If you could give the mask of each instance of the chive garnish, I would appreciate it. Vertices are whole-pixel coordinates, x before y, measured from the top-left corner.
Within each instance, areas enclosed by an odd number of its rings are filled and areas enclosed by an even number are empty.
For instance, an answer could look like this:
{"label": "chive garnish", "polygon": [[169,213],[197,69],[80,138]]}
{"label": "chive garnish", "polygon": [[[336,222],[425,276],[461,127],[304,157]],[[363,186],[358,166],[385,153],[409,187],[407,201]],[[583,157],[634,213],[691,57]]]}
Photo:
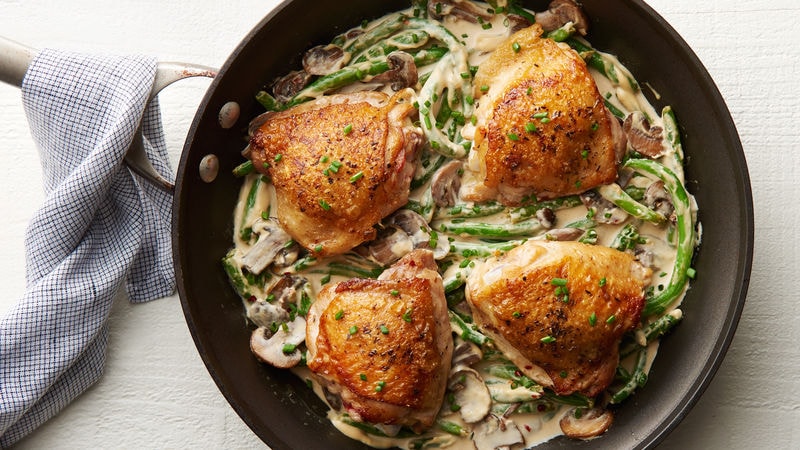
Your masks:
{"label": "chive garnish", "polygon": [[354,183],[356,182],[364,176],[364,175],[363,171],[360,171],[350,177],[349,181],[350,183]]}
{"label": "chive garnish", "polygon": [[321,206],[323,210],[327,211],[331,209],[331,205],[327,203],[324,199],[320,199],[319,201],[319,205]]}
{"label": "chive garnish", "polygon": [[548,343],[552,343],[556,341],[557,340],[553,337],[548,335],[540,339],[540,342],[547,344]]}

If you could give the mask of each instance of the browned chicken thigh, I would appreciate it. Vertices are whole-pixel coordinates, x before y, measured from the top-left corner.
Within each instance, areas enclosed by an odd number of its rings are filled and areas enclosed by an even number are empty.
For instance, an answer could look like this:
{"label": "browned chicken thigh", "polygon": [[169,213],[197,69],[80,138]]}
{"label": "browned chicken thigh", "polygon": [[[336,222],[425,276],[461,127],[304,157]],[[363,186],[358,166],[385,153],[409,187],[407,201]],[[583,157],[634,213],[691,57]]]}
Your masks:
{"label": "browned chicken thigh", "polygon": [[343,407],[355,420],[379,424],[406,425],[419,432],[432,425],[442,403],[451,362],[453,345],[442,281],[431,252],[427,250],[414,250],[383,273],[377,280],[353,279],[323,287],[309,312],[306,336],[308,350],[307,365],[329,392],[339,396]]}
{"label": "browned chicken thigh", "polygon": [[516,365],[530,378],[562,395],[578,393],[593,397],[602,392],[612,382],[619,359],[618,347],[623,334],[639,326],[644,300],[644,287],[650,279],[650,270],[643,267],[628,254],[614,249],[575,242],[530,241],[500,257],[488,259],[467,278],[466,295],[477,324]]}
{"label": "browned chicken thigh", "polygon": [[380,92],[365,92],[329,96],[269,115],[251,138],[251,158],[257,170],[270,176],[275,187],[277,200],[277,219],[293,239],[317,256],[340,254],[375,236],[374,224],[407,202],[410,181],[414,171],[413,162],[422,140],[421,131],[411,123],[411,116],[416,113],[412,100],[413,90],[406,89],[391,96]]}
{"label": "browned chicken thigh", "polygon": [[543,32],[537,24],[514,34],[496,49],[480,67],[474,79],[477,121],[473,149],[478,164],[470,164],[475,173],[475,183],[466,185],[463,194],[468,200],[481,201],[496,198],[506,204],[518,204],[523,197],[531,195],[544,199],[579,193],[616,180],[618,159],[625,148],[624,134],[618,121],[610,114],[582,58],[567,46],[539,36]]}

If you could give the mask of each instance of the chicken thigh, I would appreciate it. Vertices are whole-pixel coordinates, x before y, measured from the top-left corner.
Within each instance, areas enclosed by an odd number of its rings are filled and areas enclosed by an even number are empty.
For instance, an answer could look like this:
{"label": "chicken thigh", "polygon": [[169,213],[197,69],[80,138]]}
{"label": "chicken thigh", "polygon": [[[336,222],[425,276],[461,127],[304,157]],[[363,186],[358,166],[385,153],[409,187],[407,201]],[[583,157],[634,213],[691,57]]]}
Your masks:
{"label": "chicken thigh", "polygon": [[649,281],[651,273],[628,254],[614,249],[575,242],[529,241],[503,255],[486,261],[472,272],[466,281],[466,296],[476,323],[517,366],[528,377],[562,395],[580,393],[590,397],[598,395],[612,383],[619,360],[618,349],[622,336],[638,326],[644,302],[644,287]]}
{"label": "chicken thigh", "polygon": [[271,177],[276,193],[278,220],[293,239],[317,256],[341,254],[375,237],[376,231],[372,226],[407,202],[416,153],[422,141],[421,131],[412,125],[411,118],[416,111],[413,105],[413,90],[407,89],[390,96],[381,92],[363,92],[328,96],[296,106],[288,110],[269,114],[251,138],[250,157],[257,170]]}
{"label": "chicken thigh", "polygon": [[431,250],[414,250],[385,271],[378,279],[352,279],[323,287],[309,312],[306,339],[308,350],[307,365],[326,389],[341,398],[344,409],[354,420],[378,424],[405,425],[419,432],[432,425],[442,403],[451,362],[453,345],[443,286]]}
{"label": "chicken thigh", "polygon": [[542,29],[537,24],[517,32],[497,48],[479,68],[475,76],[476,122],[473,152],[469,166],[475,182],[463,184],[462,196],[469,200],[482,201],[497,198],[505,204],[517,204],[526,196],[534,195],[538,200],[580,193],[598,185],[607,184],[616,179],[618,161],[625,149],[624,133],[617,119],[609,112],[583,59],[568,46],[540,36]]}

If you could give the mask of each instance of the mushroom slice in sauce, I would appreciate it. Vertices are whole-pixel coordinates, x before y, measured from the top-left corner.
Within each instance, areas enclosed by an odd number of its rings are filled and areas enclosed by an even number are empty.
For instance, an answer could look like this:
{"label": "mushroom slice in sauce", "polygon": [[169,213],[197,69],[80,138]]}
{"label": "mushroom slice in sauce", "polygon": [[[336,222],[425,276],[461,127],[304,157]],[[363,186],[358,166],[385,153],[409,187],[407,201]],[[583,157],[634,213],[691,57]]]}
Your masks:
{"label": "mushroom slice in sauce", "polygon": [[593,218],[597,223],[614,224],[619,224],[627,220],[628,214],[623,210],[604,198],[594,190],[584,192],[580,195],[580,199],[587,209],[594,211]]}
{"label": "mushroom slice in sauce", "polygon": [[389,84],[393,91],[397,92],[408,87],[412,87],[417,84],[418,78],[418,74],[416,65],[413,56],[403,51],[394,51],[387,56],[389,70],[373,77],[371,81],[384,84]]}
{"label": "mushroom slice in sauce", "polygon": [[644,114],[638,111],[630,114],[626,117],[623,123],[623,128],[629,144],[636,151],[651,158],[657,158],[666,154],[666,149],[663,144],[663,128],[656,126],[651,126]]}
{"label": "mushroom slice in sauce", "polygon": [[364,248],[368,257],[383,266],[388,266],[392,264],[408,253],[414,248],[414,244],[410,236],[402,229],[396,226],[388,226],[379,231],[377,239],[365,244]]}
{"label": "mushroom slice in sauce", "polygon": [[449,381],[448,388],[453,395],[453,404],[458,406],[458,410],[464,422],[471,424],[482,420],[491,411],[492,399],[489,390],[477,370],[461,365],[452,370]]}
{"label": "mushroom slice in sauce", "polygon": [[643,200],[645,205],[666,217],[673,223],[676,221],[676,217],[673,204],[670,196],[667,192],[663,181],[659,180],[650,184],[645,191]]}
{"label": "mushroom slice in sauce", "polygon": [[559,422],[562,432],[568,437],[578,439],[589,439],[601,435],[609,428],[613,421],[613,415],[610,411],[598,408],[584,409],[586,408],[573,408],[564,415]]}
{"label": "mushroom slice in sauce", "polygon": [[304,55],[302,62],[305,72],[312,75],[327,75],[340,69],[346,64],[345,53],[341,47],[333,44],[315,46],[308,50]]}
{"label": "mushroom slice in sauce", "polygon": [[269,327],[275,324],[286,322],[289,318],[289,314],[288,310],[279,305],[272,304],[264,300],[259,299],[247,308],[247,318],[260,327]]}
{"label": "mushroom slice in sauce", "polygon": [[468,21],[472,23],[478,23],[481,21],[490,21],[492,17],[484,10],[478,7],[474,3],[457,0],[433,0],[428,2],[428,13],[433,19],[440,20],[447,16],[454,16],[455,18]]}
{"label": "mushroom slice in sauce", "polygon": [[514,422],[504,417],[499,417],[493,414],[489,414],[485,420],[475,427],[473,438],[477,450],[487,450],[504,449],[516,444],[524,443],[523,436]]}
{"label": "mushroom slice in sauce", "polygon": [[[445,239],[433,238],[437,235],[435,231],[430,228],[427,222],[422,216],[415,212],[407,209],[400,209],[388,218],[387,224],[397,226],[406,232],[410,237],[416,249],[430,249],[433,253],[436,260],[442,259],[448,255],[450,248],[449,242]],[[430,246],[434,243],[434,247]]]}
{"label": "mushroom slice in sauce", "polygon": [[548,10],[541,12],[535,14],[536,23],[540,24],[545,31],[551,31],[560,28],[566,24],[571,22],[577,31],[582,35],[586,35],[588,28],[588,20],[580,6],[573,0],[554,0],[548,5]]}
{"label": "mushroom slice in sauce", "polygon": [[268,328],[264,327],[259,327],[252,333],[250,343],[251,351],[262,361],[279,368],[290,368],[295,366],[302,360],[302,353],[297,347],[305,341],[305,334],[306,322],[303,317],[297,316],[292,322],[280,327],[275,333],[270,336],[270,332]]}
{"label": "mushroom slice in sauce", "polygon": [[273,92],[276,98],[280,102],[286,102],[290,100],[307,85],[311,78],[310,74],[303,70],[298,71],[293,71],[278,79],[273,86]]}
{"label": "mushroom slice in sauce", "polygon": [[277,220],[271,218],[267,220],[258,219],[253,226],[253,232],[258,234],[258,240],[247,252],[242,259],[242,265],[252,273],[258,274],[275,261],[288,242],[292,240],[291,236],[283,230]]}
{"label": "mushroom slice in sauce", "polygon": [[461,185],[462,162],[457,160],[453,160],[444,165],[435,172],[431,179],[431,191],[434,202],[440,208],[445,207],[454,206],[458,199],[458,195]]}
{"label": "mushroom slice in sauce", "polygon": [[585,230],[579,228],[569,227],[561,228],[548,230],[544,235],[546,240],[561,241],[574,241],[579,239],[585,232]]}

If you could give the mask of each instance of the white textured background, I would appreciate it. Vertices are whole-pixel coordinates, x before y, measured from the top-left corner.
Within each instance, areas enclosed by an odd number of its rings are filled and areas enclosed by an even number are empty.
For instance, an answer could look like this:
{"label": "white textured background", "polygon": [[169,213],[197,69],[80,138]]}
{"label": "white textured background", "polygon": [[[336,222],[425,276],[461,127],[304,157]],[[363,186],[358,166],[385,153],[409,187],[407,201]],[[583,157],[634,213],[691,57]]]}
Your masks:
{"label": "white textured background", "polygon": [[[800,322],[798,315],[798,231],[800,191],[795,177],[800,171],[800,96],[800,48],[797,44],[800,4],[792,0],[649,0],[649,4],[671,23],[697,53],[717,83],[739,129],[749,165],[755,205],[756,247],[750,292],[737,334],[718,374],[698,404],[661,448],[797,448],[800,437]],[[112,309],[109,358],[103,379],[55,418],[20,443],[19,448],[257,448],[264,447],[227,404],[208,375],[193,345],[176,296],[135,307],[120,297]],[[241,39],[277,1],[273,0],[157,0],[111,2],[100,0],[0,0],[0,35],[37,47],[57,47],[88,51],[153,54],[162,60],[186,61],[219,67]],[[24,288],[24,233],[28,219],[43,199],[38,156],[28,132],[18,90],[0,84],[0,154],[8,160],[0,166],[0,314],[22,295]],[[171,87],[161,95],[168,142],[176,160],[188,127],[209,81],[192,79]]]}

